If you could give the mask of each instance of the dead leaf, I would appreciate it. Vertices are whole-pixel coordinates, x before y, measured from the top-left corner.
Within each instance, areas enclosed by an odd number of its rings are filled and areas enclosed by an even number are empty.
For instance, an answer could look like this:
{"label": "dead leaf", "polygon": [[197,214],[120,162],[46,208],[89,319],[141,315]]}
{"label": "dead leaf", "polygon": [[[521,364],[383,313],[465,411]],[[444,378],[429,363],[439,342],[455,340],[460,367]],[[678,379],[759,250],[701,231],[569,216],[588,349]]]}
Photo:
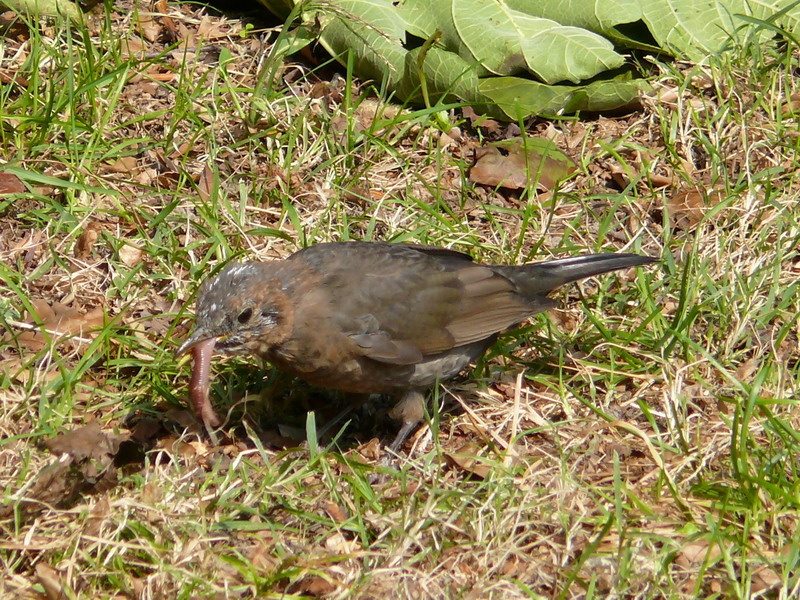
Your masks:
{"label": "dead leaf", "polygon": [[208,201],[211,197],[213,193],[215,182],[215,178],[214,173],[207,163],[202,170],[197,186],[198,188],[198,194],[203,201]]}
{"label": "dead leaf", "polygon": [[781,111],[782,117],[787,117],[792,116],[799,112],[800,112],[800,94],[793,94],[785,103]]}
{"label": "dead leaf", "polygon": [[677,229],[691,230],[701,222],[708,211],[725,198],[724,192],[720,191],[689,190],[680,192],[668,198],[666,204],[673,227]]}
{"label": "dead leaf", "polygon": [[17,176],[7,172],[0,171],[0,195],[6,194],[23,193],[27,191],[27,189],[21,180]]}
{"label": "dead leaf", "polygon": [[683,546],[676,557],[675,562],[687,570],[695,569],[704,564],[708,561],[708,564],[713,563],[721,554],[718,544],[710,547],[708,540],[700,538]]}
{"label": "dead leaf", "polygon": [[73,251],[76,258],[81,259],[87,258],[91,253],[92,249],[99,237],[101,228],[100,224],[96,222],[93,222],[88,224],[78,238]]}
{"label": "dead leaf", "polygon": [[759,363],[758,356],[753,356],[740,365],[736,371],[735,376],[741,382],[749,383],[750,379],[757,368]]}
{"label": "dead leaf", "polygon": [[318,575],[308,575],[300,580],[291,584],[287,587],[286,592],[290,594],[299,596],[306,595],[314,597],[321,597],[330,594],[339,588],[336,584]]}
{"label": "dead leaf", "polygon": [[65,587],[63,580],[57,571],[45,563],[41,562],[36,565],[36,576],[38,581],[44,590],[47,600],[65,600],[75,597],[75,593]]}
{"label": "dead leaf", "polygon": [[161,20],[164,26],[167,39],[167,43],[172,44],[179,40],[177,28],[173,19],[167,15],[168,9],[167,0],[158,0],[156,5],[157,9],[161,14]]}
{"label": "dead leaf", "polygon": [[767,566],[760,566],[752,575],[752,586],[750,590],[752,594],[759,594],[771,589],[776,589],[783,584],[782,579],[775,570]]}
{"label": "dead leaf", "polygon": [[148,42],[152,43],[158,40],[160,33],[160,27],[155,21],[151,13],[143,12],[138,12],[138,28],[140,33]]}
{"label": "dead leaf", "polygon": [[491,467],[479,458],[479,447],[475,444],[468,442],[461,446],[454,453],[443,453],[447,462],[467,473],[483,479],[490,473]]}
{"label": "dead leaf", "polygon": [[[48,506],[64,508],[70,507],[82,493],[96,493],[105,491],[116,485],[117,475],[114,462],[121,443],[125,440],[125,436],[110,436],[101,431],[99,422],[95,421],[77,429],[60,435],[43,443],[52,453],[60,456],[40,470],[26,487],[18,499],[20,510],[27,515],[35,515]],[[0,516],[4,517],[12,514],[14,507],[9,505],[0,510]]]}
{"label": "dead leaf", "polygon": [[469,180],[475,183],[494,187],[498,186],[511,189],[527,188],[532,182],[541,191],[552,189],[557,183],[575,172],[575,164],[557,148],[552,141],[541,138],[516,138],[494,143],[477,151],[477,161],[470,171]]}
{"label": "dead leaf", "polygon": [[338,523],[341,523],[347,520],[347,515],[343,508],[342,508],[337,504],[333,502],[329,501],[323,501],[322,506],[324,510],[332,520]]}
{"label": "dead leaf", "polygon": [[135,267],[142,260],[143,251],[137,246],[130,243],[126,242],[118,249],[118,255],[122,263],[131,268]]}
{"label": "dead leaf", "polygon": [[103,523],[105,522],[111,510],[110,504],[107,497],[101,497],[95,504],[90,511],[86,521],[85,528],[83,534],[95,537],[100,535]]}
{"label": "dead leaf", "polygon": [[121,157],[108,165],[109,170],[114,173],[129,174],[135,172],[138,163],[136,157],[132,156],[128,156],[124,157]]}
{"label": "dead leaf", "polygon": [[[102,307],[96,307],[83,314],[76,308],[56,302],[52,305],[41,299],[30,300],[35,313],[29,316],[33,323],[28,324],[25,331],[16,336],[16,342],[22,347],[32,352],[37,352],[43,349],[51,338],[56,343],[62,338],[72,335],[71,341],[76,342],[78,348],[85,347],[96,330],[103,327],[106,321],[105,313]],[[22,326],[26,324],[16,324]]]}

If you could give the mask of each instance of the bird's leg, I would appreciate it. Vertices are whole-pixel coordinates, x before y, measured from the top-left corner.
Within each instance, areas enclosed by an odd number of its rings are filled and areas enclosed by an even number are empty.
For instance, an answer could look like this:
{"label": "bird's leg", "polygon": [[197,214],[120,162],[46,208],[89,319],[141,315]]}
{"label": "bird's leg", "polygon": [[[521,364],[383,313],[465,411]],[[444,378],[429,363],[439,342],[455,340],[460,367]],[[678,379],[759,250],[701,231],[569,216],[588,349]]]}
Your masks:
{"label": "bird's leg", "polygon": [[418,390],[408,390],[401,396],[399,400],[389,413],[390,417],[401,421],[402,425],[390,447],[393,452],[397,452],[400,447],[414,428],[422,421],[424,416],[426,399],[424,394]]}

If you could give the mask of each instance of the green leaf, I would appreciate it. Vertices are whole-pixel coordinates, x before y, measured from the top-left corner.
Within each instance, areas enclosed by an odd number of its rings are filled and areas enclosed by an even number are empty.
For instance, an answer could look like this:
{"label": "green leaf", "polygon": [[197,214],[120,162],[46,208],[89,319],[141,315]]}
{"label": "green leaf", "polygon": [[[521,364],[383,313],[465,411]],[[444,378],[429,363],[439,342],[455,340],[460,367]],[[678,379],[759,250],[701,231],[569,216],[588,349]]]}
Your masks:
{"label": "green leaf", "polygon": [[81,15],[76,4],[69,0],[4,0],[3,4],[9,8],[21,14],[28,14],[36,16],[42,16],[51,17],[64,16],[75,22],[80,21]]}
{"label": "green leaf", "polygon": [[396,88],[402,77],[402,70],[407,52],[401,43],[405,38],[405,24],[390,0],[372,0],[368,2],[355,0],[339,0],[333,4],[336,11],[325,13],[329,20],[321,32],[320,43],[335,57],[344,57],[349,50],[353,53],[356,72],[362,77],[374,79],[379,82],[387,81],[391,88]]}
{"label": "green leaf", "polygon": [[[461,100],[472,103],[480,103],[487,99],[479,92],[479,82],[476,72],[476,65],[463,60],[457,54],[433,47],[428,50],[422,65],[432,102],[447,102]],[[420,78],[418,59],[421,49],[418,48],[406,54],[402,79],[398,88],[398,95],[405,100],[419,102],[422,97],[420,89]]]}
{"label": "green leaf", "polygon": [[567,80],[575,83],[592,77],[603,71],[621,66],[625,59],[614,51],[611,42],[585,29],[562,25],[555,21],[531,16],[511,9],[502,3],[482,0],[451,0],[453,20],[460,39],[479,63],[493,73],[500,75],[510,75],[528,70],[534,73],[544,82],[551,83]]}
{"label": "green leaf", "polygon": [[[599,111],[621,107],[634,99],[647,84],[631,80],[630,74],[614,75],[624,64],[624,58],[612,45],[666,52],[677,56],[696,60],[725,48],[732,40],[754,35],[763,40],[784,26],[790,33],[799,26],[800,9],[790,0],[511,0],[332,0],[302,4],[306,26],[320,25],[320,43],[341,62],[352,60],[357,76],[376,80],[403,100],[428,104],[463,101],[476,105],[479,110],[510,119],[524,118],[532,114],[553,115],[583,110]],[[269,5],[276,0],[261,0]]]}
{"label": "green leaf", "polygon": [[595,82],[582,86],[549,86],[532,80],[515,77],[499,77],[482,79],[479,86],[481,93],[497,105],[510,118],[515,120],[534,114],[551,116],[583,110],[594,111],[608,110],[622,106],[634,100],[642,90],[647,88],[647,84],[639,80],[632,80],[629,75],[612,80]]}

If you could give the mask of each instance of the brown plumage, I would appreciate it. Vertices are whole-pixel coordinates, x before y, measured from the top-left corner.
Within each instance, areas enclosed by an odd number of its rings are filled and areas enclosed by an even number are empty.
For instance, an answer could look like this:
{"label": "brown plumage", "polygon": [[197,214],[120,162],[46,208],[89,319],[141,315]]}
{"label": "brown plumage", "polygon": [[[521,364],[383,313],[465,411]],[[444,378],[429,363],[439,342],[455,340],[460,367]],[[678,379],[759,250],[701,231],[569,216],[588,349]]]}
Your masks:
{"label": "brown plumage", "polygon": [[221,424],[208,399],[208,378],[211,353],[215,350],[231,354],[257,354],[284,371],[317,385],[358,394],[387,393],[399,397],[392,414],[404,423],[391,447],[395,450],[424,415],[424,389],[458,373],[492,344],[499,333],[556,304],[546,295],[563,284],[614,270],[651,263],[653,258],[630,254],[597,254],[516,266],[482,265],[474,263],[468,255],[447,249],[372,242],[315,244],[283,260],[230,265],[202,285],[197,298],[196,328],[177,352],[195,351],[195,369],[190,393],[196,413],[210,426]]}

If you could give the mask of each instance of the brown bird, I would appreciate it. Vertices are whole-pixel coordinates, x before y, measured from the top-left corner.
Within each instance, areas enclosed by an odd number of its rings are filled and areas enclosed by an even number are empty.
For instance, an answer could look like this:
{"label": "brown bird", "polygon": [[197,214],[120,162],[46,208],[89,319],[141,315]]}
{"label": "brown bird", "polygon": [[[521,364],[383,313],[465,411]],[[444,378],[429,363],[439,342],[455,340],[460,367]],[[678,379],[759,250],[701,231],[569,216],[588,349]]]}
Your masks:
{"label": "brown bird", "polygon": [[395,451],[424,416],[425,388],[454,376],[490,347],[499,333],[557,304],[546,295],[563,284],[614,270],[651,263],[653,258],[632,254],[596,254],[514,266],[475,264],[467,254],[442,248],[374,242],[320,243],[297,252],[284,260],[227,265],[217,276],[204,282],[198,293],[195,329],[176,354],[193,349],[195,361],[189,395],[196,413],[209,427],[221,424],[208,399],[210,361],[213,350],[229,354],[258,354],[278,368],[319,386],[360,394],[394,394],[398,400],[390,414],[403,423],[391,447]]}

